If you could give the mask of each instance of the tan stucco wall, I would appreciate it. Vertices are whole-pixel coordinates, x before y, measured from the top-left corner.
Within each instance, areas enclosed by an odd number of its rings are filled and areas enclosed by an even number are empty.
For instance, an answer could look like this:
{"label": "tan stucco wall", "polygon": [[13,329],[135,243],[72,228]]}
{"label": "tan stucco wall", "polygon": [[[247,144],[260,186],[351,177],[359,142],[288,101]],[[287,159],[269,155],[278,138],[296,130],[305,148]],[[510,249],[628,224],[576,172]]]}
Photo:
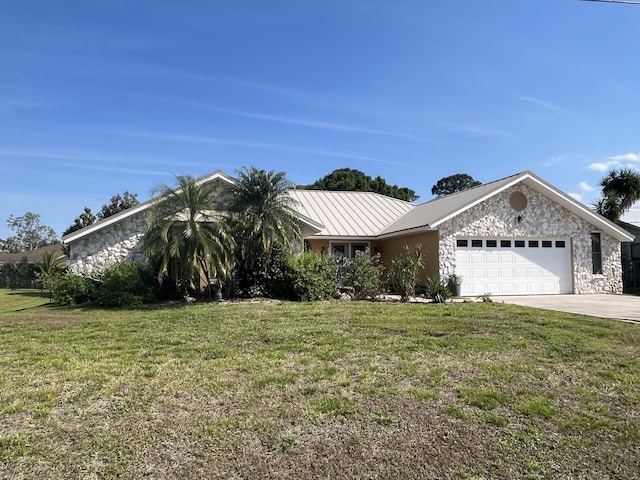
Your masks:
{"label": "tan stucco wall", "polygon": [[438,275],[439,262],[438,261],[438,234],[435,230],[412,235],[387,239],[375,242],[381,253],[382,260],[386,268],[389,267],[393,258],[399,256],[403,256],[406,254],[405,245],[413,246],[421,244],[425,247],[423,255],[423,263],[424,267],[419,279],[423,280],[429,277]]}

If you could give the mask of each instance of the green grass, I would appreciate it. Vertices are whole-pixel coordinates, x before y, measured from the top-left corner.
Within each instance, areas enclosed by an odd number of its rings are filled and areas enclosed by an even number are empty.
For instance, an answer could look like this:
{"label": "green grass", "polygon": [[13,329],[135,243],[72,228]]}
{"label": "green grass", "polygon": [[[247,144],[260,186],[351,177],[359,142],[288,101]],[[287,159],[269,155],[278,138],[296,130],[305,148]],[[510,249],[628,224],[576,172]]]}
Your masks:
{"label": "green grass", "polygon": [[446,478],[636,478],[640,467],[640,329],[638,325],[494,303],[432,305],[346,302],[296,303],[230,303],[115,310],[53,307],[40,292],[0,290],[0,478]]}

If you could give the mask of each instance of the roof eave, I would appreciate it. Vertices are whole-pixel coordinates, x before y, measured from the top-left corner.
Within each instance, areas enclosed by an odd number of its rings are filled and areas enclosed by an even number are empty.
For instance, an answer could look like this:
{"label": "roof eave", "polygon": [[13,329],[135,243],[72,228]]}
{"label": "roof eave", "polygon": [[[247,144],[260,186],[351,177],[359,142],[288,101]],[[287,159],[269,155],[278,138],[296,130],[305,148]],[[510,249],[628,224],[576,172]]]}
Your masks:
{"label": "roof eave", "polygon": [[[62,237],[61,241],[64,245],[77,240],[96,231],[124,220],[136,214],[149,209],[153,205],[159,201],[160,197],[155,197],[117,214],[106,218],[89,226],[83,228]],[[220,179],[230,184],[234,184],[236,180],[220,170],[217,170],[212,173],[199,178],[196,182],[199,185],[206,183],[215,179]],[[179,193],[180,189],[174,190]]]}
{"label": "roof eave", "polygon": [[420,226],[407,229],[399,230],[391,232],[384,233],[377,236],[376,239],[382,240],[397,237],[404,236],[436,230],[436,229],[429,225]]}

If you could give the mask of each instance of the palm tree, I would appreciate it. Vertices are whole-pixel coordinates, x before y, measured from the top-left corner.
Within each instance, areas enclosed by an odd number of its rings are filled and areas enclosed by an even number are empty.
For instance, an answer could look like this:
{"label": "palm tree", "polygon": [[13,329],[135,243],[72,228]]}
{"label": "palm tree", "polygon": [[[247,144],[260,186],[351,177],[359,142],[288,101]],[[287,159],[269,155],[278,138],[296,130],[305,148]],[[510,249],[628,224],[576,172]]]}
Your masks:
{"label": "palm tree", "polygon": [[41,261],[38,266],[39,270],[37,277],[41,289],[45,288],[49,288],[49,300],[52,301],[52,287],[51,282],[56,275],[60,274],[64,271],[66,266],[62,259],[62,255],[57,250],[43,250],[41,254]]}
{"label": "palm tree", "polygon": [[190,175],[176,176],[177,187],[173,188],[163,185],[156,188],[155,193],[159,195],[151,211],[148,230],[143,240],[143,250],[151,262],[155,264],[160,275],[169,278],[177,288],[183,282],[190,284],[195,281],[199,284],[200,274],[204,275],[209,286],[213,278],[222,279],[227,276],[232,266],[235,243],[221,215],[213,209],[214,187],[210,184],[201,184]]}
{"label": "palm tree", "polygon": [[241,274],[249,274],[255,270],[259,259],[269,256],[276,245],[290,251],[294,240],[299,240],[300,233],[298,216],[295,210],[296,201],[287,192],[295,186],[287,178],[285,173],[244,167],[238,173],[237,181],[230,188],[226,197],[228,212],[228,220],[241,241],[238,254]]}
{"label": "palm tree", "polygon": [[640,173],[632,169],[628,168],[626,169],[612,170],[599,182],[602,189],[602,197],[594,203],[594,208],[598,213],[615,222],[617,222],[623,214],[631,208],[636,201],[640,200]]}

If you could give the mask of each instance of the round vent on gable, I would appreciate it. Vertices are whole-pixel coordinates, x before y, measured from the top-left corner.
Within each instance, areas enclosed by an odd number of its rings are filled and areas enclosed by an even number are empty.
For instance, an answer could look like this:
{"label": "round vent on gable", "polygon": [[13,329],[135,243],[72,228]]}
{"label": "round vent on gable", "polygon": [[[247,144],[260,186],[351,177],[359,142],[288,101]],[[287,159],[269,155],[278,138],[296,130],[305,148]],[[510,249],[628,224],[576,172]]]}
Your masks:
{"label": "round vent on gable", "polygon": [[515,191],[510,195],[509,200],[510,205],[515,211],[519,212],[525,209],[527,205],[527,198],[525,194],[520,191]]}

